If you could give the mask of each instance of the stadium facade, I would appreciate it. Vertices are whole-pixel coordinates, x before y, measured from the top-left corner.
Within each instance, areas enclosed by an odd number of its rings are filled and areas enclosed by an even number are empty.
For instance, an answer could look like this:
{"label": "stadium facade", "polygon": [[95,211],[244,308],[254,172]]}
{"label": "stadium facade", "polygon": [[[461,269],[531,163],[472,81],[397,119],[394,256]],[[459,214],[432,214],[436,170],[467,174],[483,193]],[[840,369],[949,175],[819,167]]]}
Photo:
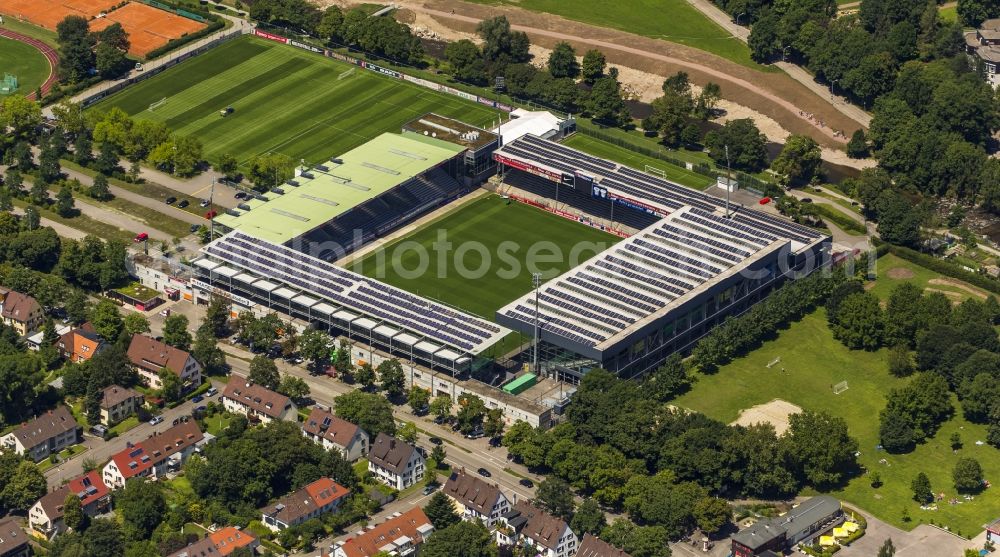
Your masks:
{"label": "stadium facade", "polygon": [[639,229],[637,233],[497,311],[496,322],[530,335],[539,326],[539,337],[548,349],[541,367],[545,373],[573,380],[597,365],[626,377],[639,375],[658,365],[672,353],[686,349],[729,316],[742,313],[795,274],[808,273],[824,265],[830,246],[829,236],[787,220],[739,205],[728,205],[724,200],[531,135],[526,135],[496,151],[495,158],[503,166],[505,183],[567,204],[587,213]]}

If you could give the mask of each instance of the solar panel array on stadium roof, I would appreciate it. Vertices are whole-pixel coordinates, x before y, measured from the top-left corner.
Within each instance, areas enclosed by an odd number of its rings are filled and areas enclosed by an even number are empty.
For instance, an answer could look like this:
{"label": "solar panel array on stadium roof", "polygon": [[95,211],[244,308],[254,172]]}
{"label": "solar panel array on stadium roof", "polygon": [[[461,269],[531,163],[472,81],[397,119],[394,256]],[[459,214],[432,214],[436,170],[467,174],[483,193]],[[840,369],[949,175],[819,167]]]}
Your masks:
{"label": "solar panel array on stadium roof", "polygon": [[[741,230],[744,225],[693,207],[683,207],[667,217],[542,286],[539,292],[539,323],[543,330],[588,346],[596,346],[614,337],[702,285],[744,262],[749,257],[781,240],[765,233]],[[534,293],[530,293],[499,310],[498,314],[532,326],[535,318]]]}
{"label": "solar panel array on stadium roof", "polygon": [[[529,134],[521,137],[498,150],[498,154],[569,175],[583,174],[591,178],[612,194],[663,208],[666,212],[675,211],[686,205],[711,213],[717,213],[725,207],[724,200],[701,191],[694,190],[658,177],[623,166]],[[798,244],[797,248],[811,244],[824,237],[821,233],[799,224],[752,209],[733,205],[733,224],[729,227],[739,230],[744,228],[751,229],[760,234],[789,239]]]}
{"label": "solar panel array on stadium roof", "polygon": [[203,248],[203,252],[226,265],[236,267],[262,279],[268,279],[288,286],[298,294],[304,293],[352,310],[377,321],[388,323],[466,353],[478,354],[499,340],[510,331],[493,323],[335,266],[322,260],[280,245],[256,238],[237,230],[232,232]]}

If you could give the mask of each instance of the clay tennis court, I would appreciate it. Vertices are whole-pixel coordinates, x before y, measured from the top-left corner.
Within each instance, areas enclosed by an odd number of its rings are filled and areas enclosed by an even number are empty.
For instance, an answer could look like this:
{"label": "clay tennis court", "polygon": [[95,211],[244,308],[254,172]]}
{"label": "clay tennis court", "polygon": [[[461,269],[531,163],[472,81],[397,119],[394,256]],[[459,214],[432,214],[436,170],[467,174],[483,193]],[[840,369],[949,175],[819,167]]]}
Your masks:
{"label": "clay tennis court", "polygon": [[131,45],[129,53],[135,56],[143,56],[151,51],[164,45],[172,39],[201,30],[205,24],[136,2],[130,2],[123,7],[110,12],[104,17],[90,22],[91,31],[99,31],[115,23],[120,23],[128,35]]}
{"label": "clay tennis court", "polygon": [[58,23],[71,14],[81,16],[89,20],[117,4],[121,0],[0,0],[0,13],[17,18],[54,31]]}

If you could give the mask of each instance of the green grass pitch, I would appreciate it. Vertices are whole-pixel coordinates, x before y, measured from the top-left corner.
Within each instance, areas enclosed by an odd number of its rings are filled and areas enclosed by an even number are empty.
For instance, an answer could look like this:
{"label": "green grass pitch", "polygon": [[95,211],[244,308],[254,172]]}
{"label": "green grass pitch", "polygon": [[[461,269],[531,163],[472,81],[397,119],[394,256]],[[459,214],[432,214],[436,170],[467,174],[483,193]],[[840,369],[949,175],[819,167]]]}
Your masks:
{"label": "green grass pitch", "polygon": [[566,139],[563,143],[568,146],[598,157],[608,159],[644,172],[647,165],[663,171],[666,179],[688,187],[700,190],[704,190],[715,183],[714,179],[705,176],[656,158],[650,157],[634,151],[579,133],[577,133]]}
{"label": "green grass pitch", "polygon": [[49,75],[50,69],[48,61],[37,49],[24,43],[0,37],[0,79],[5,72],[14,75],[18,78],[18,88],[15,94],[26,95],[32,93],[42,84]]}
{"label": "green grass pitch", "polygon": [[[256,38],[246,37],[234,40],[123,91],[96,105],[92,110],[107,110],[115,105],[136,118],[163,121],[176,134],[200,138],[205,148],[205,156],[211,162],[224,153],[233,154],[243,165],[257,154],[275,152],[316,163],[349,150],[386,131],[398,132],[404,123],[430,111],[477,125],[488,125],[498,115],[493,109],[358,68],[351,76],[342,79],[338,77],[354,66],[292,47]],[[219,112],[230,105],[235,112],[223,118]],[[166,98],[162,105],[150,110],[150,105]]]}
{"label": "green grass pitch", "polygon": [[[582,251],[576,259],[577,265],[618,241],[618,237],[590,227],[517,202],[510,203],[495,194],[474,201],[430,223],[414,233],[363,258],[360,262],[360,272],[417,294],[438,300],[492,320],[496,310],[531,290],[531,272],[525,263],[531,246],[554,248],[564,255],[558,262],[538,263],[538,269],[546,280],[571,268],[570,253],[576,245]],[[447,232],[447,240],[453,246],[443,266],[444,273],[438,274],[438,259],[432,246],[438,239],[439,230]],[[403,249],[416,243],[429,253],[428,271],[415,278],[405,276],[409,270],[417,269],[421,261],[417,249]],[[502,242],[513,242],[519,248],[511,253],[519,268],[515,269],[498,255]],[[483,246],[490,255],[485,265],[482,253],[469,249],[460,256],[462,247],[473,243]],[[487,269],[481,278],[460,275],[458,267],[472,270]]]}

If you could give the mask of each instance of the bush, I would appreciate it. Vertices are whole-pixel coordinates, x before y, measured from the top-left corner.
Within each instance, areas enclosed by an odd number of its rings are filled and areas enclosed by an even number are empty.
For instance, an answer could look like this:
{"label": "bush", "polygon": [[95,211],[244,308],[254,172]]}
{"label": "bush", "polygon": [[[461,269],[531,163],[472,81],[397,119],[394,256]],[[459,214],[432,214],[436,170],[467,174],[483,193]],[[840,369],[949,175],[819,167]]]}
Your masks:
{"label": "bush", "polygon": [[[184,45],[202,38],[219,30],[225,27],[225,22],[214,15],[206,14],[206,18],[215,19],[208,26],[200,31],[182,36],[171,40],[164,45],[147,53],[145,57],[147,61],[152,60],[161,56]],[[195,12],[195,10],[185,8],[189,11]]]}

